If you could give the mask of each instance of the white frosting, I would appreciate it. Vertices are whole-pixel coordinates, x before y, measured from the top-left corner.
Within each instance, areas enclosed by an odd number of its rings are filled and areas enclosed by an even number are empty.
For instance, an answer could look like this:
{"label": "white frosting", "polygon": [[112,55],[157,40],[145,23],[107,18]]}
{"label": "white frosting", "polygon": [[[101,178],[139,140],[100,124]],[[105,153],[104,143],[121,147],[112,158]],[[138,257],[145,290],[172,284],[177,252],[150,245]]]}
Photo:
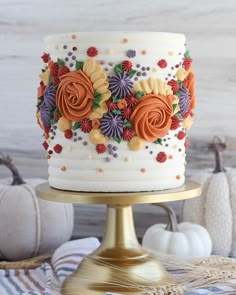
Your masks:
{"label": "white frosting", "polygon": [[[60,154],[54,153],[49,162],[49,182],[51,186],[62,189],[80,191],[141,191],[158,190],[177,187],[184,183],[185,161],[185,154],[184,139],[180,140],[175,136],[181,128],[174,131],[169,131],[169,133],[163,140],[163,144],[147,143],[143,150],[135,151],[131,151],[128,147],[127,142],[117,143],[110,139],[105,145],[111,144],[114,149],[112,155],[109,154],[109,150],[102,154],[96,153],[96,145],[91,144],[87,139],[87,135],[79,130],[74,138],[82,137],[82,139],[75,142],[72,140],[65,139],[64,135],[60,130],[56,130],[56,134],[55,139],[50,142],[49,150],[53,150],[54,144],[59,144],[64,148]],[[158,153],[164,151],[167,156],[166,162],[162,163],[157,162],[156,158]],[[115,153],[119,156],[117,158],[113,157]]]}
{"label": "white frosting", "polygon": [[[111,144],[117,150],[112,153],[117,154],[116,158],[107,151],[101,155],[96,152],[96,145],[90,143],[87,135],[78,129],[75,136],[69,140],[65,138],[63,133],[58,128],[52,138],[48,140],[49,145],[48,152],[58,143],[63,147],[62,152],[58,154],[54,152],[49,160],[49,184],[53,187],[61,189],[77,191],[102,191],[106,192],[133,191],[147,191],[174,188],[182,185],[185,180],[184,174],[185,170],[185,139],[179,140],[176,135],[182,128],[180,127],[176,130],[169,131],[168,135],[163,140],[162,145],[146,142],[144,149],[137,151],[130,150],[125,140],[119,144],[110,139],[105,145]],[[165,81],[173,79],[178,68],[182,62],[185,50],[185,36],[181,34],[146,32],[94,32],[92,33],[74,33],[51,36],[46,38],[46,48],[45,52],[50,53],[51,60],[63,59],[70,70],[75,70],[75,60],[82,61],[88,58],[87,49],[92,46],[96,47],[99,53],[95,58],[101,62],[103,68],[109,77],[113,73],[114,65],[125,60],[131,60],[133,68],[141,73],[134,82],[151,77],[158,78]],[[165,152],[167,159],[164,163],[159,163],[156,159],[158,152]],[[158,60],[166,59],[167,67],[161,69],[158,65]],[[135,50],[136,56],[131,58],[127,57],[127,50]],[[142,71],[142,67],[147,68]],[[77,139],[82,136],[82,140]]]}

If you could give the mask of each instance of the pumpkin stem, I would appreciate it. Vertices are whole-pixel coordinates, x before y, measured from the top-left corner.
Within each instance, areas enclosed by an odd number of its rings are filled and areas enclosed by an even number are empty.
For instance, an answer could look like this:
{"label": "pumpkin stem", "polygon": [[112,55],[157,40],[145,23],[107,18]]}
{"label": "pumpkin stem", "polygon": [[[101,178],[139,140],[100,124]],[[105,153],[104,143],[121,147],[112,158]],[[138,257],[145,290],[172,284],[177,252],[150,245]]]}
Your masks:
{"label": "pumpkin stem", "polygon": [[7,167],[11,171],[13,176],[13,180],[11,184],[12,185],[20,185],[25,183],[20,174],[18,170],[14,165],[12,162],[12,158],[11,160],[10,156],[4,156],[1,152],[2,158],[0,158],[0,165],[3,165]]}
{"label": "pumpkin stem", "polygon": [[215,168],[213,172],[213,173],[226,172],[226,170],[223,166],[223,164],[221,152],[225,150],[227,148],[227,144],[221,140],[218,136],[215,136],[213,139],[212,143],[209,146],[209,148],[213,150],[215,154]]}
{"label": "pumpkin stem", "polygon": [[173,209],[169,207],[162,203],[157,203],[159,204],[155,204],[155,205],[160,207],[165,210],[168,216],[168,224],[167,224],[165,229],[172,232],[176,232],[178,231],[177,224],[177,220],[176,215]]}

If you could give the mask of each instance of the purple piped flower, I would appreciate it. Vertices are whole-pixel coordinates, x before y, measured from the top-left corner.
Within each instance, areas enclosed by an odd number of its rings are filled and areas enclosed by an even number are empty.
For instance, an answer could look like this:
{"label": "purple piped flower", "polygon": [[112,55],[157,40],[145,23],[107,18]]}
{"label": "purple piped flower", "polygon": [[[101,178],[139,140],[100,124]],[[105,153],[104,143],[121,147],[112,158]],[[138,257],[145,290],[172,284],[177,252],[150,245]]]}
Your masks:
{"label": "purple piped flower", "polygon": [[44,101],[43,102],[41,105],[40,110],[41,121],[42,120],[44,127],[49,128],[51,127],[51,118],[50,111],[46,105]]}
{"label": "purple piped flower", "polygon": [[133,85],[133,83],[130,78],[126,73],[122,72],[119,72],[110,78],[109,88],[113,96],[115,96],[119,98],[123,98],[129,96],[131,92]]}
{"label": "purple piped flower", "polygon": [[107,112],[103,117],[100,122],[100,128],[103,134],[104,134],[111,138],[121,137],[121,136],[123,132],[123,118],[119,115],[114,114],[111,112]]}
{"label": "purple piped flower", "polygon": [[56,92],[54,86],[51,84],[49,85],[45,88],[44,95],[44,102],[46,106],[49,110],[51,110],[55,109],[56,105]]}
{"label": "purple piped flower", "polygon": [[130,50],[132,49],[128,50],[126,54],[128,56],[126,57],[132,58],[136,56],[136,51],[134,50]]}
{"label": "purple piped flower", "polygon": [[178,94],[179,100],[180,114],[182,115],[186,113],[189,109],[190,103],[190,94],[188,89],[183,85],[179,90],[179,96]]}

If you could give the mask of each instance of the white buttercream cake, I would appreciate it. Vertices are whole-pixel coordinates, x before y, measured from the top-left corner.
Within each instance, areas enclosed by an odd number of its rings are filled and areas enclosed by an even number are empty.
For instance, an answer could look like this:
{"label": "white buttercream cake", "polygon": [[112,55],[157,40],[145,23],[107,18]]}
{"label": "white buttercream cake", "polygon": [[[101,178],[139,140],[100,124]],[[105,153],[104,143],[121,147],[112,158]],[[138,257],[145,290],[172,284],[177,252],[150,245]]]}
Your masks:
{"label": "white buttercream cake", "polygon": [[185,183],[185,150],[188,145],[187,132],[191,126],[195,104],[194,74],[191,67],[192,60],[185,46],[185,38],[183,34],[152,32],[81,32],[56,35],[47,37],[45,52],[42,56],[43,63],[38,90],[37,119],[39,124],[43,130],[45,140],[43,144],[46,151],[49,165],[49,185],[58,189],[77,191],[121,192],[161,190],[178,187]]}

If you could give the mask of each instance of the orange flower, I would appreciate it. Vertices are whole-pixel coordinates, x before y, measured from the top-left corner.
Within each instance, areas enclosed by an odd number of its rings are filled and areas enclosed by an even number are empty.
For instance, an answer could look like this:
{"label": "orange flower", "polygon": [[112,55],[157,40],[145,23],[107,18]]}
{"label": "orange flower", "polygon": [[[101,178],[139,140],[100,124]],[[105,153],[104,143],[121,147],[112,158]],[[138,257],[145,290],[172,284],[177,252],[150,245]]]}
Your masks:
{"label": "orange flower", "polygon": [[171,123],[172,109],[172,105],[175,99],[175,96],[171,95],[166,96],[162,95],[148,94],[150,95],[143,96],[135,107],[130,119],[132,123],[136,133],[138,137],[151,142],[155,141],[158,138],[164,137],[170,129]]}
{"label": "orange flower", "polygon": [[125,99],[121,99],[117,104],[117,107],[121,110],[127,107],[127,101]]}
{"label": "orange flower", "polygon": [[100,121],[97,119],[93,119],[92,122],[92,128],[94,129],[98,129],[100,126]]}
{"label": "orange flower", "polygon": [[74,71],[63,75],[60,82],[56,95],[56,103],[62,116],[72,121],[81,122],[84,118],[89,116],[92,112],[92,107],[94,100],[94,95],[93,97],[94,91],[93,86],[91,82],[87,76],[80,70]]}
{"label": "orange flower", "polygon": [[191,69],[189,73],[184,81],[185,86],[187,87],[190,93],[190,110],[193,110],[194,109],[196,105],[196,101],[195,86],[195,76],[193,71]]}

